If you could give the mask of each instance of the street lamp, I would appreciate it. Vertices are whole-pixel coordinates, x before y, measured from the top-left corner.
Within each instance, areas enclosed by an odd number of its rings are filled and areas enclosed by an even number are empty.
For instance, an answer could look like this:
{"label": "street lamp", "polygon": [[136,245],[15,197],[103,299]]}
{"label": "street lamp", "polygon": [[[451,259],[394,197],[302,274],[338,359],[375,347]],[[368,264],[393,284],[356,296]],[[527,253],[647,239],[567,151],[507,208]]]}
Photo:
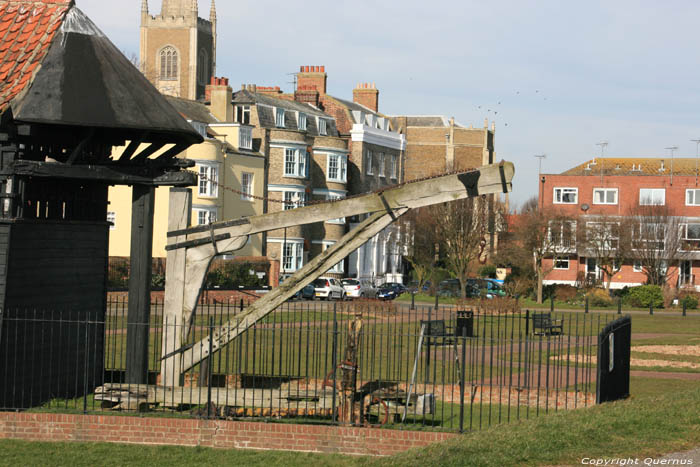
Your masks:
{"label": "street lamp", "polygon": [[678,146],[673,146],[665,148],[666,150],[670,150],[671,154],[671,167],[670,184],[673,185],[673,179],[674,159],[674,153],[677,149],[678,151]]}

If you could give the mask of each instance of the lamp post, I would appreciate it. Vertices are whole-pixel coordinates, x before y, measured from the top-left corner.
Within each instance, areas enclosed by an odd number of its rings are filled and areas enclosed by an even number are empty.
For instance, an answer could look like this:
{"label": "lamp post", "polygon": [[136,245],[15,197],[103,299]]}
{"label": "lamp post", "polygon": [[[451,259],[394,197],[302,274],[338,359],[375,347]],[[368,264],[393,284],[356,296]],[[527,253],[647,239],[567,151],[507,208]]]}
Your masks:
{"label": "lamp post", "polygon": [[674,153],[677,149],[678,151],[678,146],[673,146],[665,148],[666,150],[670,150],[671,154],[671,167],[670,180],[670,184],[673,185],[673,179],[674,159]]}
{"label": "lamp post", "polygon": [[609,143],[608,141],[602,141],[598,143],[595,144],[600,147],[600,153],[601,151],[600,160],[600,169],[601,183],[603,182],[603,178],[604,174],[603,169],[603,164],[602,160],[605,154],[605,150]]}

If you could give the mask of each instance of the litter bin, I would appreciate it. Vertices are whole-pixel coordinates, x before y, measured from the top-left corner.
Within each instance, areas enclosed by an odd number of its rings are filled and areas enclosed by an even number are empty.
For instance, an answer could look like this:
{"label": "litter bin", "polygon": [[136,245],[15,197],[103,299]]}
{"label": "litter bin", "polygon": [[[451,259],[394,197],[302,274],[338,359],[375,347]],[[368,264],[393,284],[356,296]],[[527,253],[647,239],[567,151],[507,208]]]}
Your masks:
{"label": "litter bin", "polygon": [[461,311],[457,311],[457,317],[455,331],[455,337],[460,337],[464,336],[469,337],[474,337],[474,311],[459,310]]}

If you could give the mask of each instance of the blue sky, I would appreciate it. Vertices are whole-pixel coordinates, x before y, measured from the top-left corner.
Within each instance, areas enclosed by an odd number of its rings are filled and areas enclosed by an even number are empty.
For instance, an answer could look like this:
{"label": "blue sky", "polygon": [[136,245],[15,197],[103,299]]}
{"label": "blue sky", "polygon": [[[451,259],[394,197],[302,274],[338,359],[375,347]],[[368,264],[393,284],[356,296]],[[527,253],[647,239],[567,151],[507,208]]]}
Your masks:
{"label": "blue sky", "polygon": [[[481,126],[485,118],[496,121],[496,147],[498,158],[516,163],[513,200],[518,203],[537,193],[537,154],[548,154],[542,168],[545,173],[559,173],[600,153],[596,142],[608,140],[607,156],[668,156],[667,146],[679,146],[676,156],[695,157],[696,145],[689,140],[700,138],[700,27],[700,3],[687,0],[652,1],[636,0],[570,2],[547,0],[527,2],[511,0],[471,1],[441,0],[426,1],[402,0],[335,2],[320,1],[218,0],[217,9],[220,30],[217,75],[228,77],[236,88],[240,82],[279,86],[292,91],[291,76],[302,65],[325,65],[329,76],[329,93],[348,98],[357,82],[375,82],[380,90],[380,111],[389,114],[436,114],[455,117],[460,124]],[[77,5],[92,18],[120,49],[137,55],[139,48],[140,0],[109,2],[102,0],[77,0]],[[199,0],[200,16],[208,17],[211,0]],[[159,14],[161,0],[149,0],[151,14]]]}

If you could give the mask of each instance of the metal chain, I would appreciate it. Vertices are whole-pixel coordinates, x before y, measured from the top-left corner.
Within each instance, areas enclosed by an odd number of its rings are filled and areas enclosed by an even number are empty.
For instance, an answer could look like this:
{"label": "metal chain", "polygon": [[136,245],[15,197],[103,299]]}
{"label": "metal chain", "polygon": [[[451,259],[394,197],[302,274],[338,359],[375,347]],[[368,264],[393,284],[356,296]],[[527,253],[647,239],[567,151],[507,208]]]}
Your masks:
{"label": "metal chain", "polygon": [[[460,171],[447,172],[440,174],[416,179],[388,186],[372,191],[348,196],[344,198],[317,200],[306,200],[301,206],[328,204],[343,200],[356,198],[370,194],[379,194],[391,189],[423,181],[451,175],[457,175],[469,173],[477,170],[472,168]],[[194,171],[189,170],[188,172],[193,174],[201,179],[225,190],[248,198],[286,205],[292,205],[300,208],[298,201],[290,201],[278,200],[246,193],[231,187],[222,184],[215,180],[211,180],[207,177],[200,174]]]}

